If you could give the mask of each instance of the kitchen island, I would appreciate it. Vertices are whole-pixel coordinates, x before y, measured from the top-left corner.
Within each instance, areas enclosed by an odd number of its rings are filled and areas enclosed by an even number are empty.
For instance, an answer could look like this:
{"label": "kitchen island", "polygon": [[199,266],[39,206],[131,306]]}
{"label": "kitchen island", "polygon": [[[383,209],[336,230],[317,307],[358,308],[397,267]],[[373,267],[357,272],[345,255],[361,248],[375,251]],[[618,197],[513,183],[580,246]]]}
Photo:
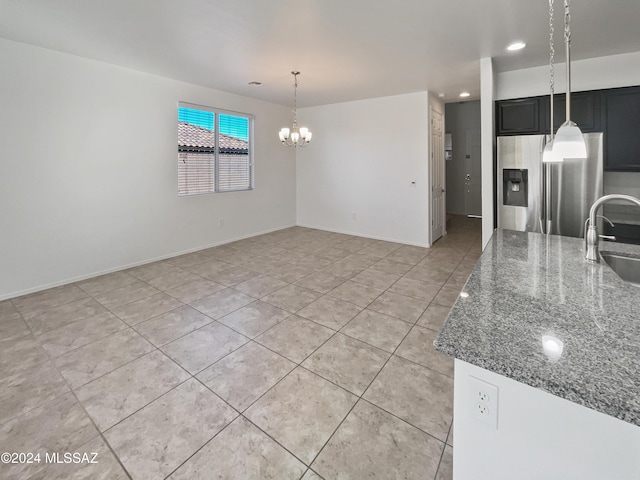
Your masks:
{"label": "kitchen island", "polygon": [[[582,239],[500,230],[496,230],[450,313],[435,342],[436,349],[455,357],[454,429],[454,480],[549,479],[640,479],[640,288],[622,281],[606,263],[590,264],[585,261]],[[640,246],[601,242],[600,250],[640,255]]]}

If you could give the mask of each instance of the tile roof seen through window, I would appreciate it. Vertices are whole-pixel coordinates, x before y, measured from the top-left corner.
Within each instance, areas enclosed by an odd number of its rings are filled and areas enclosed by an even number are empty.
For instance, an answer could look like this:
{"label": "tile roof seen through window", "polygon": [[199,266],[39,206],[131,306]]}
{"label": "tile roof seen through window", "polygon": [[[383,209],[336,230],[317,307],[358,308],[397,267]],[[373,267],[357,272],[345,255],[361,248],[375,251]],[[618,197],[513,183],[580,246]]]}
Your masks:
{"label": "tile roof seen through window", "polygon": [[[178,142],[179,150],[189,150],[196,151],[202,149],[214,149],[215,139],[214,131],[210,130],[185,122],[178,122]],[[229,153],[246,154],[248,151],[248,143],[247,141],[220,133],[219,135],[220,149],[221,153]]]}

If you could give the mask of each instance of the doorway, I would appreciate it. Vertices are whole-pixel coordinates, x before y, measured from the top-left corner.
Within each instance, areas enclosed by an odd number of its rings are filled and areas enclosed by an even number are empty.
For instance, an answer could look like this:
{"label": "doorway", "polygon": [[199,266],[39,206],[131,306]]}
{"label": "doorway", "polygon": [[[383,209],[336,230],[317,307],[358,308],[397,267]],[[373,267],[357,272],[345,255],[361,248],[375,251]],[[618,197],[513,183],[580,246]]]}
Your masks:
{"label": "doorway", "polygon": [[468,130],[465,135],[466,139],[466,143],[465,166],[465,176],[464,195],[465,215],[472,217],[481,218],[482,214],[481,177],[481,135],[480,130]]}
{"label": "doorway", "polygon": [[481,157],[480,101],[445,104],[446,118],[445,130],[447,135],[451,135],[451,151],[447,154],[446,167],[446,211],[448,215],[463,215],[473,217],[482,217]]}

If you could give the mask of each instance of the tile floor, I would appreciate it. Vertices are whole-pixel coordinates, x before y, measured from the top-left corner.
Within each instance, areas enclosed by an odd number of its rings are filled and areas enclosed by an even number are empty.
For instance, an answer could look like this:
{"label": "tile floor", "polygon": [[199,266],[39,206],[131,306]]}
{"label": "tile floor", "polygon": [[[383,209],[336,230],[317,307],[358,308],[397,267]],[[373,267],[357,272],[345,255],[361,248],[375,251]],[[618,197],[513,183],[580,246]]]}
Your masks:
{"label": "tile floor", "polygon": [[[41,452],[40,463],[0,464],[1,479],[305,479],[451,479],[453,361],[433,350],[432,341],[480,253],[480,221],[453,216],[448,224],[449,234],[428,249],[298,227],[287,229],[33,294],[0,302],[0,452]],[[45,453],[98,453],[93,463],[47,463]]]}

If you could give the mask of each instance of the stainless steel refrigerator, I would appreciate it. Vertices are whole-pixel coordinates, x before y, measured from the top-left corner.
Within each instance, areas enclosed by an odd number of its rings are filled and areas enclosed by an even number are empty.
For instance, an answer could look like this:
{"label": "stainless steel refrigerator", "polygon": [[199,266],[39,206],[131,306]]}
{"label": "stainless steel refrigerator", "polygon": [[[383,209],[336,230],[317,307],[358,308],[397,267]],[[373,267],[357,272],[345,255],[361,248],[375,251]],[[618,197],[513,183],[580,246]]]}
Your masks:
{"label": "stainless steel refrigerator", "polygon": [[[589,133],[584,135],[587,146],[588,159],[565,159],[563,163],[551,164],[542,164],[542,153],[549,136],[537,135],[498,137],[497,148],[497,220],[498,228],[580,237],[584,235],[584,223],[594,201],[603,195],[603,133]],[[550,205],[546,203],[545,198],[551,198]],[[545,193],[550,190],[550,197]]]}

